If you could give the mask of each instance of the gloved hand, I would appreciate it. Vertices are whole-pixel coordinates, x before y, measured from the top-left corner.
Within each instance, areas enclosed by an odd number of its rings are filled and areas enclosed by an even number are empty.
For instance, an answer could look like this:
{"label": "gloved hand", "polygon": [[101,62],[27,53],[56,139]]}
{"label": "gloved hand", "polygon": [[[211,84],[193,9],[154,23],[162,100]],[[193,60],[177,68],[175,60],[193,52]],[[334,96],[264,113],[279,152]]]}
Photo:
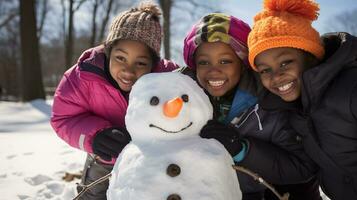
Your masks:
{"label": "gloved hand", "polygon": [[111,127],[113,128],[108,128],[101,131],[96,134],[93,140],[92,146],[93,152],[101,158],[105,160],[109,161],[113,158],[117,158],[119,154],[122,150],[131,140],[131,138],[128,132],[125,128],[117,128]]}
{"label": "gloved hand", "polygon": [[239,134],[235,128],[221,123],[215,120],[209,120],[205,126],[201,129],[200,136],[203,138],[213,138],[219,141],[226,149],[231,155],[233,157],[237,155],[242,149],[243,147],[242,142],[238,139],[239,135]]}

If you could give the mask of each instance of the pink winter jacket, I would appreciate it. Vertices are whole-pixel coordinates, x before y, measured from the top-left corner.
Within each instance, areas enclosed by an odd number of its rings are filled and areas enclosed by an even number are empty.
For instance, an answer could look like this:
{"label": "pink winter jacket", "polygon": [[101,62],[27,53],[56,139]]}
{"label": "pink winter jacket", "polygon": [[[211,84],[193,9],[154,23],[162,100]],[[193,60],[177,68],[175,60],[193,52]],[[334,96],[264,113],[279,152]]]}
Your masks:
{"label": "pink winter jacket", "polygon": [[[89,153],[93,153],[92,146],[92,141],[97,132],[108,127],[124,127],[124,119],[127,107],[127,100],[119,90],[112,86],[105,76],[104,69],[105,55],[103,45],[85,51],[78,60],[77,64],[65,72],[55,92],[51,118],[51,124],[57,135],[70,145],[76,148],[80,149]],[[166,60],[162,60],[157,67],[154,67],[153,72],[159,72],[171,71],[179,67],[175,64]]]}

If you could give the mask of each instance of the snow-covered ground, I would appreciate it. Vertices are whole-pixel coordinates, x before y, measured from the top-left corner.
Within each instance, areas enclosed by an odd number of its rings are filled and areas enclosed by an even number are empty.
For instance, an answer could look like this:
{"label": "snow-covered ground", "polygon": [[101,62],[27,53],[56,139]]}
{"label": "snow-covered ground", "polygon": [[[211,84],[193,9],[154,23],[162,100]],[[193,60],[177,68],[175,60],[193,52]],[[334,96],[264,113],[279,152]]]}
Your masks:
{"label": "snow-covered ground", "polygon": [[49,123],[50,112],[51,106],[43,100],[37,100],[30,103],[13,103],[0,101],[0,200],[13,200],[18,199],[25,200],[62,199],[66,200],[71,199],[75,196],[75,186],[79,179],[69,182],[62,181],[65,172],[77,173],[81,170],[85,159],[85,153],[71,147],[61,140],[53,131]]}
{"label": "snow-covered ground", "polygon": [[14,200],[18,199],[25,200],[71,200],[76,194],[75,190],[76,184],[80,180],[76,179],[68,183],[62,179],[66,172],[77,173],[81,170],[85,160],[85,153],[71,147],[61,140],[53,131],[49,123],[50,112],[51,108],[50,103],[41,100],[37,100],[29,103],[13,103],[0,101],[0,200]]}

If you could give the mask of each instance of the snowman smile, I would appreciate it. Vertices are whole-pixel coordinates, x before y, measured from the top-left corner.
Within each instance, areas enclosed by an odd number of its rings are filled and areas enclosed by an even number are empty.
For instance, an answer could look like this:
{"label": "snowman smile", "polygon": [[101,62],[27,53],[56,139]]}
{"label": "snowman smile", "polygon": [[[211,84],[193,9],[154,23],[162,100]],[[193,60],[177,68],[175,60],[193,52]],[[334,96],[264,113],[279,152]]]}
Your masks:
{"label": "snowman smile", "polygon": [[167,133],[177,133],[182,131],[190,127],[193,123],[194,122],[190,122],[187,126],[177,131],[174,131],[166,130],[153,124],[150,124],[149,127],[153,127],[163,131]]}

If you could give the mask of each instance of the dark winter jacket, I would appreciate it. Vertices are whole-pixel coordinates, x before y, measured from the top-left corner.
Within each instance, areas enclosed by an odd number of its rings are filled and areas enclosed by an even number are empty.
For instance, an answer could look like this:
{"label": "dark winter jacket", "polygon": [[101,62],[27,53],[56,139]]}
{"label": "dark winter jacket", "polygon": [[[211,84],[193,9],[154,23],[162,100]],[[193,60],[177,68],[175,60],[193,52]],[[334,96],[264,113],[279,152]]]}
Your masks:
{"label": "dark winter jacket", "polygon": [[[273,94],[267,91],[260,100],[259,102],[262,109],[271,113],[283,113],[282,119],[278,124],[285,122],[285,127],[288,131],[291,138],[290,141],[292,146],[289,145],[289,142],[286,142],[286,145],[291,147],[295,146],[297,148],[293,151],[298,160],[294,159],[292,160],[291,164],[299,160],[301,161],[300,167],[303,166],[302,169],[306,168],[317,173],[317,165],[309,158],[303,148],[302,139],[300,135],[292,129],[289,123],[289,120],[292,112],[296,112],[301,105],[300,101],[291,102],[287,102],[283,101],[280,97]],[[321,199],[319,189],[319,183],[316,175],[305,183],[296,184],[292,183],[281,184],[273,181],[276,190],[281,194],[288,192],[290,193],[290,200],[298,200],[302,199],[307,200],[316,200]],[[278,200],[274,194],[270,191],[266,191],[265,198],[269,200]],[[269,125],[274,125],[274,123],[270,123]],[[294,167],[287,169],[294,169]],[[252,160],[253,165],[254,160]],[[294,143],[294,139],[296,140]],[[298,152],[301,151],[301,153]],[[296,166],[299,167],[299,165]]]}
{"label": "dark winter jacket", "polygon": [[[233,97],[232,107],[226,118],[230,122],[236,127],[240,137],[249,141],[249,147],[247,153],[242,161],[236,164],[245,167],[259,174],[267,181],[271,183],[280,185],[289,184],[305,183],[313,179],[317,170],[316,166],[310,158],[304,152],[301,141],[294,130],[290,126],[288,122],[288,113],[283,110],[266,110],[261,108],[257,102],[260,93],[258,81],[252,75],[245,73],[241,79],[234,95],[228,95]],[[249,177],[241,173],[238,173],[241,188],[243,193],[253,193],[265,190],[265,188]],[[316,185],[313,189],[307,188],[302,192],[317,192],[318,197],[318,186]],[[182,70],[182,72],[188,74],[192,77],[195,77],[194,73],[188,69]],[[212,104],[216,107],[217,99],[212,99]],[[245,109],[233,109],[236,107]],[[240,97],[236,94],[240,92]]]}
{"label": "dark winter jacket", "polygon": [[357,38],[345,33],[333,33],[327,34],[322,37],[325,47],[326,55],[324,61],[319,65],[304,72],[302,78],[303,84],[301,97],[302,109],[291,117],[291,123],[295,130],[301,135],[305,150],[308,154],[320,167],[319,174],[322,189],[332,200],[340,200],[357,199]]}
{"label": "dark winter jacket", "polygon": [[[304,199],[319,199],[318,185],[313,180],[317,171],[317,167],[304,151],[301,139],[294,130],[290,127],[288,119],[289,113],[284,110],[269,110],[258,104],[257,104],[249,110],[236,125],[241,138],[249,140],[249,148],[243,160],[237,164],[247,168],[259,174],[267,181],[275,185],[282,185],[295,184],[293,188],[300,188],[304,195]],[[251,186],[255,188],[260,187],[249,180]],[[314,183],[310,187],[303,184],[307,182]],[[247,181],[247,177],[240,175],[239,178]],[[284,191],[293,193],[288,189]]]}

